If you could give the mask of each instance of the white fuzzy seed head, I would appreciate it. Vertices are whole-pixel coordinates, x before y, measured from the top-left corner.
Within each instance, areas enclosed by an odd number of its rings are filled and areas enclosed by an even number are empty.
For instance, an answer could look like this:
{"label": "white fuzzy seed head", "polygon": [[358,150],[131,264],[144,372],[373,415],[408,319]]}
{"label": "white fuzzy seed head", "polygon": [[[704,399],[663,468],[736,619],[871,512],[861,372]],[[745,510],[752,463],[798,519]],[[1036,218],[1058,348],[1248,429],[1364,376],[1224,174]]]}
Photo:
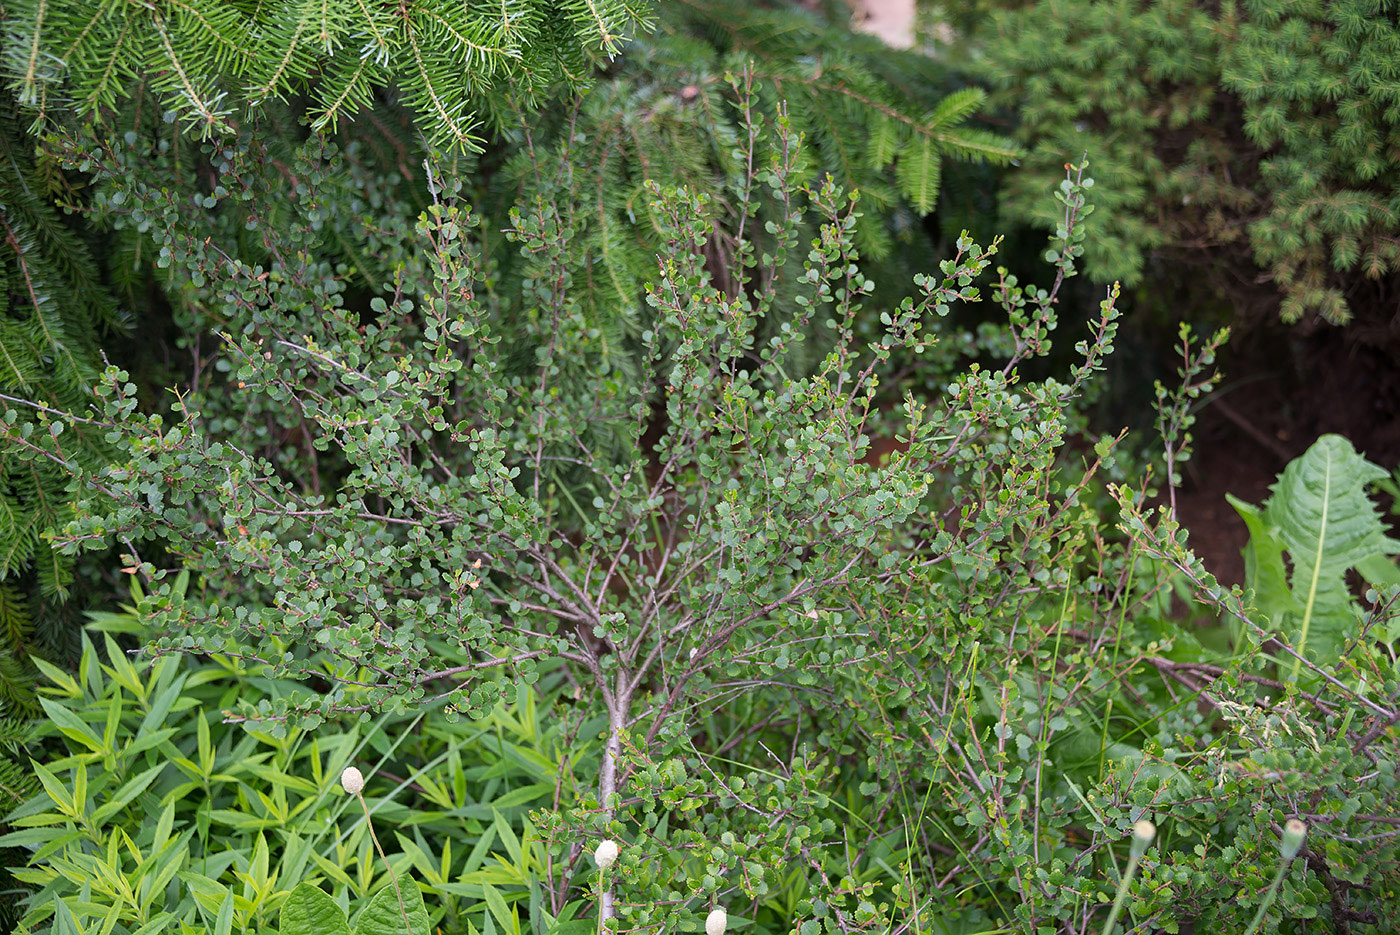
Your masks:
{"label": "white fuzzy seed head", "polygon": [[344,769],[340,778],[341,783],[346,792],[352,795],[356,796],[360,795],[364,786],[364,778],[362,774],[356,767],[351,766]]}
{"label": "white fuzzy seed head", "polygon": [[727,912],[722,908],[715,908],[708,915],[705,922],[706,935],[724,935],[727,925]]}
{"label": "white fuzzy seed head", "polygon": [[1285,823],[1281,846],[1282,857],[1286,860],[1292,860],[1297,854],[1300,849],[1307,830],[1306,824],[1296,819],[1291,819]]}
{"label": "white fuzzy seed head", "polygon": [[594,858],[600,870],[608,870],[616,861],[621,851],[616,841],[609,839],[601,842],[594,852]]}
{"label": "white fuzzy seed head", "polygon": [[1156,827],[1152,822],[1144,819],[1134,823],[1132,839],[1130,847],[1130,857],[1135,860],[1143,856],[1156,834]]}

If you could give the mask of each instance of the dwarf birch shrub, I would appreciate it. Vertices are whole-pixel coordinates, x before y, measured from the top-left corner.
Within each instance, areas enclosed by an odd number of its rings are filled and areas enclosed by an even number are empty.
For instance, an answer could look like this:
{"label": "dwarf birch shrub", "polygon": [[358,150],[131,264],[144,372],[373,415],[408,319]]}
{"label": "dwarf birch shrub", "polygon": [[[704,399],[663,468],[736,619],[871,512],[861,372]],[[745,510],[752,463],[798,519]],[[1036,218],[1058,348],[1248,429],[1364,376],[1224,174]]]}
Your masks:
{"label": "dwarf birch shrub", "polygon": [[[6,442],[27,456],[67,464],[60,425],[82,421],[122,453],[111,467],[75,473],[76,517],[54,540],[68,552],[117,542],[149,595],[141,607],[161,632],[155,652],[227,653],[308,689],[230,711],[272,733],[341,716],[428,707],[476,719],[555,666],[571,686],[577,721],[593,724],[536,822],[549,850],[540,884],[553,916],[582,899],[608,928],[698,932],[715,909],[768,930],[843,932],[1005,926],[1078,932],[1107,917],[1134,823],[1151,819],[1163,830],[1119,900],[1120,917],[1162,927],[1200,918],[1226,926],[1256,910],[1275,875],[1281,821],[1299,817],[1340,848],[1269,891],[1274,913],[1373,912],[1333,898],[1331,860],[1348,860],[1345,879],[1384,880],[1395,852],[1359,843],[1355,814],[1326,826],[1340,796],[1385,822],[1395,763],[1392,726],[1342,720],[1355,698],[1323,699],[1316,717],[1245,661],[1210,661],[1162,608],[1176,562],[1143,512],[1154,494],[1151,475],[1114,489],[1132,523],[1115,531],[1089,506],[1097,472],[1119,478],[1112,437],[1072,454],[1066,440],[1116,334],[1116,289],[1103,300],[1067,374],[1029,381],[1021,369],[1050,350],[1061,288],[1084,249],[1087,181],[1076,167],[1056,193],[1061,218],[1043,287],[992,267],[997,248],[966,235],[901,304],[874,306],[855,243],[858,199],[803,171],[799,141],[779,114],[737,143],[736,210],[717,216],[701,194],[652,184],[638,218],[662,243],[636,337],[613,341],[577,302],[576,218],[590,202],[566,180],[496,219],[473,216],[461,180],[426,163],[430,204],[413,222],[397,214],[347,156],[316,137],[290,153],[270,152],[254,131],[203,152],[210,168],[177,185],[190,154],[128,140],[57,140],[71,167],[92,177],[97,218],[147,234],[191,340],[191,376],[163,412],[142,411],[123,371],[107,370],[99,409],[83,417],[35,407],[6,413]],[[989,298],[1005,320],[972,340],[944,325],[950,309]],[[349,288],[360,255],[387,273],[363,308]],[[937,393],[915,395],[899,379],[912,372],[949,374]],[[486,244],[504,234],[525,261],[506,267]],[[1287,800],[1276,793],[1283,760],[1299,765]],[[199,582],[176,601],[171,588],[180,569]],[[1361,728],[1369,755],[1339,756]],[[871,441],[893,435],[895,450],[875,459]],[[997,356],[996,366],[965,362],[965,350]]]}
{"label": "dwarf birch shrub", "polygon": [[[919,563],[977,565],[991,545],[1039,507],[1018,488],[1052,460],[1063,408],[1109,348],[1115,314],[1110,300],[1073,380],[1015,389],[1015,358],[1037,353],[1054,323],[1053,292],[1002,284],[1018,352],[1003,372],[969,371],[939,405],[907,397],[897,415],[909,448],[879,468],[863,462],[873,431],[883,427],[879,377],[895,353],[916,354],[934,345],[930,327],[950,304],[979,298],[975,282],[996,250],[965,238],[937,275],[919,278],[919,295],[884,313],[884,336],[863,347],[852,326],[870,285],[856,267],[854,203],[830,183],[806,187],[795,175],[797,146],[780,124],[769,138],[754,132],[745,161],[754,167],[746,213],[769,212],[765,240],[743,240],[733,295],[715,289],[701,249],[712,232],[701,198],[655,188],[648,218],[667,238],[648,299],[655,319],[632,348],[606,348],[570,306],[566,240],[557,208],[540,200],[513,214],[508,232],[539,270],[512,295],[493,291],[457,181],[432,178],[435,201],[411,232],[385,221],[395,275],[366,321],[343,308],[340,272],[313,252],[319,228],[356,206],[336,204],[335,155],[311,143],[295,166],[290,212],[278,208],[256,143],[210,151],[218,185],[197,200],[139,183],[129,144],[110,142],[79,158],[100,181],[97,203],[112,221],[152,231],[180,302],[215,320],[225,346],[166,418],[137,411],[123,373],[107,373],[101,422],[128,459],[87,477],[93,496],[61,539],[66,548],[127,542],[131,570],[149,581],[163,651],[224,652],[270,665],[277,676],[308,678],[335,660],[326,690],[243,713],[272,723],[431,702],[454,714],[481,715],[517,680],[533,681],[541,658],[563,659],[608,722],[593,801],[563,820],[577,837],[622,821],[628,779],[678,790],[712,781],[663,756],[683,750],[695,707],[747,691],[797,692],[818,682],[810,666],[852,666],[863,657],[859,624],[842,611],[907,575],[903,542],[935,486],[970,468],[990,491],[990,466],[973,458],[984,442],[1018,450],[1005,497],[963,507],[962,529],[928,528]],[[718,821],[748,842],[747,886],[761,894],[764,867],[786,864],[823,770],[816,757],[791,780],[733,788],[742,802],[762,791],[784,805],[695,816],[671,847],[684,854]],[[240,260],[237,239],[214,239],[227,202],[237,204],[267,266]],[[19,447],[62,459],[61,435],[17,421],[9,435]],[[1072,272],[1082,197],[1068,182],[1060,278]],[[813,322],[829,346],[812,374],[787,373]],[[797,270],[791,233],[809,212],[821,218],[821,234]],[[198,572],[203,586],[180,602],[162,602],[177,564]],[[607,358],[624,352],[640,363],[641,380],[624,382]],[[696,882],[714,892],[738,855],[730,852]],[[801,311],[784,321],[764,321],[780,293]],[[341,684],[369,687],[351,704]],[[619,873],[641,859],[624,848]]]}

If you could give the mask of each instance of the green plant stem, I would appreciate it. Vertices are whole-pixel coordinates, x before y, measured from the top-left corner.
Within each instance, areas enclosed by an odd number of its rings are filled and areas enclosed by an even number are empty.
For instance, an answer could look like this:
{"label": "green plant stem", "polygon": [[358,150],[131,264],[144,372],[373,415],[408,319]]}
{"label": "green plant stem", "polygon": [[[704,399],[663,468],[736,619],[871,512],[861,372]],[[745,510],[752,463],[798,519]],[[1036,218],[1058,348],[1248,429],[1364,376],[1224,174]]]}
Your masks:
{"label": "green plant stem", "polygon": [[1262,901],[1252,921],[1243,935],[1253,935],[1263,923],[1265,917],[1277,894],[1278,889],[1285,874],[1293,859],[1291,857],[1281,861],[1275,876]]}
{"label": "green plant stem", "polygon": [[368,807],[362,794],[357,794],[365,814],[367,826],[377,851],[389,875],[395,891],[407,935],[412,935],[412,930],[409,923],[404,902],[397,878],[380,844],[374,831]]}
{"label": "green plant stem", "polygon": [[1130,884],[1134,876],[1141,858],[1137,855],[1131,855],[1124,873],[1118,887],[1104,931],[1104,935],[1112,935],[1118,918],[1126,901]]}
{"label": "green plant stem", "polygon": [[1324,485],[1322,497],[1322,514],[1318,532],[1318,541],[1316,553],[1313,560],[1313,568],[1295,657],[1291,671],[1291,680],[1296,682],[1299,676],[1312,615],[1314,609],[1325,545],[1329,508],[1331,501],[1331,459],[1328,458],[1328,469],[1324,475]]}
{"label": "green plant stem", "polygon": [[[1122,633],[1135,574],[1137,553],[1135,549],[1130,555],[1128,575],[1125,583],[1123,597],[1114,642],[1114,648],[1110,672],[1116,672],[1119,650],[1122,640]],[[1105,763],[1105,754],[1114,698],[1113,694],[1109,693],[1105,705],[1099,755],[1098,778],[1102,780]]]}

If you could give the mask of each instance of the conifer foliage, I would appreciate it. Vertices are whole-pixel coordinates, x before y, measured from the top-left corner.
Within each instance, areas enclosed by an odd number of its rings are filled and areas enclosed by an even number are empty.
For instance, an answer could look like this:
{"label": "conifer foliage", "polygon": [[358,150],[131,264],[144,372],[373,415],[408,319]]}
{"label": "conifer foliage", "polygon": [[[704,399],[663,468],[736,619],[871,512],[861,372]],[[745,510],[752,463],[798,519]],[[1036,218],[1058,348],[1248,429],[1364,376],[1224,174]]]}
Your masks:
{"label": "conifer foliage", "polygon": [[134,4],[118,0],[24,0],[7,5],[3,63],[20,102],[41,116],[59,114],[68,107],[89,116],[133,94],[153,93],[160,108],[175,113],[201,136],[224,130],[246,105],[308,92],[313,126],[331,128],[368,106],[377,91],[391,84],[421,116],[421,128],[438,147],[478,148],[475,122],[500,107],[507,96],[526,104],[536,103],[562,85],[581,86],[599,63],[605,63],[646,20],[650,4],[643,0],[507,0],[497,3],[446,3],[435,0],[282,0],[254,4],[232,0],[178,0],[172,3]]}
{"label": "conifer foliage", "polygon": [[[65,434],[64,423],[49,421],[47,416],[84,409],[103,366],[98,342],[129,325],[106,287],[82,231],[61,215],[54,202],[64,185],[61,175],[36,152],[35,141],[24,132],[12,101],[0,100],[0,287],[0,396],[26,400],[41,406],[47,417],[38,431],[48,433],[62,446],[66,463],[96,467],[106,457],[101,436],[81,430]],[[68,597],[73,579],[73,562],[52,550],[41,538],[43,532],[70,519],[67,471],[46,459],[31,459],[21,447],[0,446],[0,696],[23,708],[29,700],[23,684],[25,655],[62,644],[61,617],[53,608]]]}
{"label": "conifer foliage", "polygon": [[[644,282],[655,274],[655,257],[664,247],[655,224],[639,222],[650,199],[646,186],[685,187],[706,202],[704,211],[716,228],[705,248],[719,287],[732,292],[741,269],[735,246],[741,236],[767,244],[766,214],[741,225],[749,141],[778,125],[803,142],[794,170],[809,177],[828,172],[847,191],[860,191],[862,215],[854,233],[863,255],[884,265],[867,267],[878,281],[905,279],[917,272],[902,255],[928,250],[920,219],[937,205],[946,163],[1005,163],[1020,153],[1014,142],[976,127],[972,121],[984,98],[980,89],[955,87],[950,69],[922,55],[896,52],[800,8],[783,5],[770,8],[719,0],[668,5],[655,32],[638,38],[612,71],[598,80],[589,94],[546,110],[507,136],[509,157],[498,168],[487,160],[470,170],[488,214],[504,218],[515,205],[553,204],[575,247],[563,260],[571,273],[567,299],[614,350],[608,360],[627,366],[615,349],[639,334]],[[513,247],[495,252],[503,274],[532,280],[546,271]],[[802,231],[804,239],[817,234],[815,227]]]}
{"label": "conifer foliage", "polygon": [[1026,169],[1008,179],[1003,201],[1015,215],[1046,223],[1035,196],[1072,159],[1089,150],[1104,190],[1100,219],[1106,235],[1088,252],[1088,272],[1100,278],[1139,282],[1153,256],[1191,254],[1198,258],[1237,244],[1246,249],[1282,294],[1281,315],[1291,322],[1313,314],[1340,323],[1352,314],[1348,296],[1361,282],[1393,276],[1400,267],[1395,231],[1400,219],[1400,98],[1400,20],[1390,0],[1254,0],[1225,4],[1180,0],[1010,0],[962,0],[955,5],[981,54],[972,67],[997,87],[997,100],[1019,112],[1021,141],[1031,150]]}
{"label": "conifer foliage", "polygon": [[[127,325],[114,300],[103,285],[98,266],[83,236],[53,205],[61,179],[36,151],[34,140],[24,132],[12,99],[0,94],[0,395],[7,409],[15,399],[26,399],[46,416],[36,428],[62,447],[67,465],[95,468],[106,461],[105,445],[99,435],[82,430],[64,434],[64,423],[49,421],[48,416],[85,409],[102,368],[98,341]],[[41,534],[72,517],[67,472],[62,464],[33,456],[20,446],[0,445],[0,815],[21,804],[33,782],[21,745],[32,727],[28,717],[36,713],[31,656],[58,656],[72,635],[72,618],[59,607],[71,593],[75,562],[52,549]],[[10,920],[0,906],[0,927]],[[0,875],[0,891],[12,884]]]}

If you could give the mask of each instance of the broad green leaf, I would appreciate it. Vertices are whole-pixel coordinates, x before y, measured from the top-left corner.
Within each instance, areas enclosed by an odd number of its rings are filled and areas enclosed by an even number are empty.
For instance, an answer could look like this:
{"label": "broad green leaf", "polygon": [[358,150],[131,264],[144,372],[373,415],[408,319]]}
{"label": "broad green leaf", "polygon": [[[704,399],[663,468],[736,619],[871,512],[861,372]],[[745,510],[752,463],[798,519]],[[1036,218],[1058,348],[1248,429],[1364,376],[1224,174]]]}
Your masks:
{"label": "broad green leaf", "polygon": [[316,795],[319,790],[315,784],[303,777],[290,775],[281,771],[270,765],[257,763],[253,763],[246,766],[249,773],[263,780],[272,788],[284,787],[305,795]]}
{"label": "broad green leaf", "polygon": [[41,782],[49,796],[58,806],[61,811],[71,816],[74,812],[74,801],[66,785],[41,764],[35,761],[31,760],[32,769]]}
{"label": "broad green leaf", "polygon": [[[514,789],[507,793],[492,800],[493,812],[509,808],[532,804],[553,793],[553,783],[537,783]],[[494,819],[494,815],[483,817],[490,817]]]}
{"label": "broad green leaf", "polygon": [[1254,605],[1277,627],[1282,627],[1284,615],[1297,609],[1288,584],[1288,575],[1283,556],[1283,544],[1266,523],[1261,509],[1226,493],[1226,499],[1247,525],[1250,537],[1242,555],[1245,561],[1246,585],[1254,591]]}
{"label": "broad green leaf", "polygon": [[55,911],[54,916],[53,935],[83,935],[84,930],[78,923],[64,900],[59,900],[54,903]]}
{"label": "broad green leaf", "polygon": [[214,935],[231,935],[233,923],[234,903],[232,892],[226,892],[218,913],[214,928]]}
{"label": "broad green leaf", "polygon": [[334,882],[347,887],[353,887],[354,883],[350,877],[340,865],[313,851],[310,856],[314,863]]}
{"label": "broad green leaf", "polygon": [[1361,457],[1344,437],[1325,434],[1302,456],[1289,464],[1275,485],[1264,516],[1289,553],[1294,569],[1290,583],[1294,599],[1300,606],[1299,619],[1287,628],[1289,638],[1296,650],[1324,663],[1335,660],[1346,639],[1356,631],[1358,613],[1345,580],[1346,571],[1372,556],[1394,550],[1374,504],[1366,494],[1365,485],[1388,476],[1384,470]]}
{"label": "broad green leaf", "polygon": [[278,827],[279,823],[275,820],[259,818],[245,812],[227,809],[215,809],[210,812],[211,821],[242,831],[253,831]]}
{"label": "broad green leaf", "polygon": [[176,917],[168,912],[162,912],[149,922],[132,932],[131,935],[156,935],[163,931],[176,921]]}
{"label": "broad green leaf", "polygon": [[410,838],[401,833],[395,833],[403,854],[408,857],[412,864],[430,885],[444,882],[445,878],[439,875],[437,865],[431,858],[423,841]]}
{"label": "broad green leaf", "polygon": [[160,860],[160,864],[154,875],[144,877],[141,882],[142,891],[144,895],[141,900],[141,912],[147,912],[152,901],[165,895],[165,887],[188,859],[188,842],[190,835],[188,831],[182,833],[179,839],[172,843]]}
{"label": "broad green leaf", "polygon": [[291,893],[281,907],[279,919],[280,935],[349,935],[350,929],[344,914],[332,899],[319,888],[308,883],[301,883]]}
{"label": "broad green leaf", "polygon": [[494,815],[494,823],[498,837],[509,855],[511,863],[522,870],[526,869],[522,863],[522,850],[520,842],[509,822],[497,810]]}
{"label": "broad green leaf", "polygon": [[[122,699],[120,694],[114,693],[108,702],[106,722],[102,734],[103,751],[112,751],[123,711]],[[138,731],[138,738],[142,733]]]}
{"label": "broad green leaf", "polygon": [[173,736],[180,732],[180,728],[168,727],[153,731],[141,733],[123,752],[127,755],[135,754],[152,747],[158,746]]}
{"label": "broad green leaf", "polygon": [[87,768],[85,764],[79,764],[73,772],[73,783],[71,792],[75,811],[82,812],[87,812]]}
{"label": "broad green leaf", "polygon": [[199,767],[205,777],[212,773],[215,765],[215,752],[211,742],[207,718],[202,713],[196,715],[197,748],[199,757]]}
{"label": "broad green leaf", "polygon": [[154,850],[161,850],[169,838],[174,825],[175,802],[166,802],[156,827],[152,844]]}
{"label": "broad green leaf", "polygon": [[398,879],[398,890],[402,892],[403,904],[401,908],[395,886],[391,884],[383,887],[370,899],[357,920],[355,930],[356,935],[405,935],[404,916],[406,912],[408,923],[408,935],[429,935],[429,919],[417,884],[405,874]]}
{"label": "broad green leaf", "polygon": [[110,668],[104,667],[120,685],[128,690],[138,699],[144,702],[146,697],[146,688],[135,668],[130,664],[121,648],[110,635],[103,633]]}
{"label": "broad green leaf", "polygon": [[485,828],[483,833],[471,851],[462,869],[462,875],[465,876],[481,867],[496,837],[496,830],[494,824]]}
{"label": "broad green leaf", "polygon": [[67,672],[37,657],[32,657],[31,662],[47,679],[60,687],[68,697],[79,697],[82,693],[81,687]]}
{"label": "broad green leaf", "polygon": [[184,686],[185,676],[182,674],[156,696],[140,728],[138,733],[153,731],[163,726],[165,719]]}
{"label": "broad green leaf", "polygon": [[1400,567],[1389,556],[1377,553],[1357,563],[1356,567],[1364,579],[1371,585],[1378,588],[1394,585],[1400,585]]}
{"label": "broad green leaf", "polygon": [[[55,831],[51,828],[46,827],[42,828],[33,828],[15,831],[0,836],[0,847],[25,847],[36,844],[41,844],[52,841],[55,837]],[[83,833],[75,831],[70,833],[75,837],[81,837]]]}

